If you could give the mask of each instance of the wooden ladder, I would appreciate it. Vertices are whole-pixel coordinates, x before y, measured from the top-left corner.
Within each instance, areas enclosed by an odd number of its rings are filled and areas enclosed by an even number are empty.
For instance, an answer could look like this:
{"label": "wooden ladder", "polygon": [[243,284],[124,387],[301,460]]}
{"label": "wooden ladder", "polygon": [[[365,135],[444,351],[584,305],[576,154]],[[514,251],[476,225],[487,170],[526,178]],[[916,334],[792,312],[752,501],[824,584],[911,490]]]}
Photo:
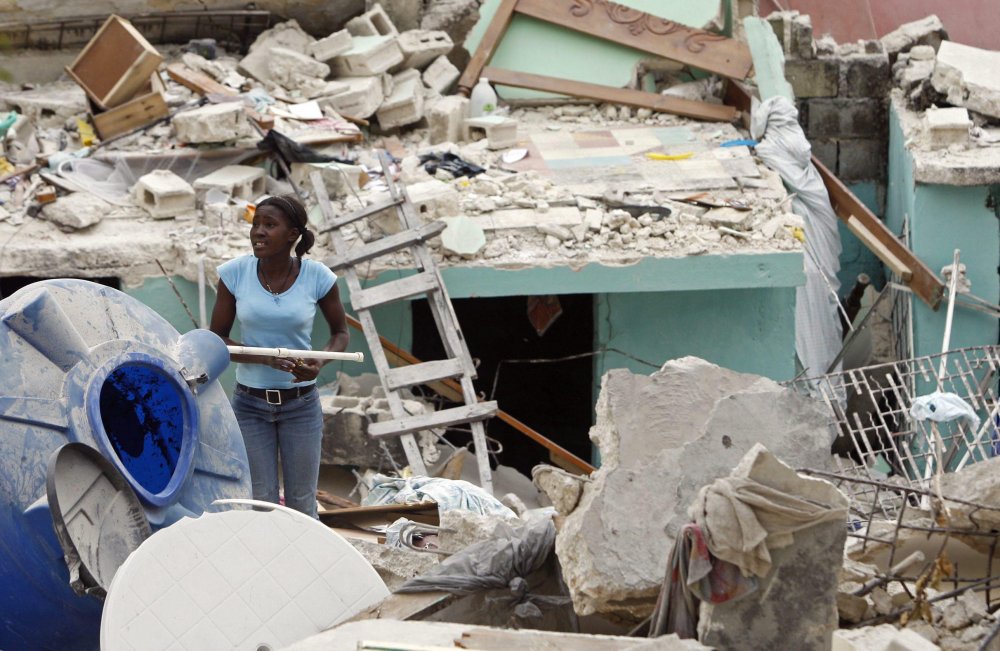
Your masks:
{"label": "wooden ladder", "polygon": [[[479,402],[473,384],[476,371],[444,283],[426,243],[446,227],[442,221],[422,223],[402,184],[393,181],[386,152],[379,152],[379,158],[389,192],[388,200],[341,217],[335,217],[321,174],[315,170],[310,177],[325,223],[321,230],[330,232],[335,255],[325,261],[330,268],[345,278],[349,292],[350,302],[357,314],[387,399],[392,420],[369,424],[368,433],[373,438],[400,437],[409,464],[416,475],[426,475],[427,471],[414,436],[415,432],[467,423],[471,427],[481,487],[492,494],[492,482],[484,424],[484,420],[495,415],[498,406],[495,401]],[[371,310],[380,306],[421,296],[426,297],[448,358],[390,369]],[[401,389],[455,377],[460,385],[464,405],[427,414],[411,415],[404,409]],[[402,249],[409,249],[419,273],[367,289],[362,287],[355,266]],[[339,230],[343,227],[388,209],[394,209],[404,230],[351,248]]]}

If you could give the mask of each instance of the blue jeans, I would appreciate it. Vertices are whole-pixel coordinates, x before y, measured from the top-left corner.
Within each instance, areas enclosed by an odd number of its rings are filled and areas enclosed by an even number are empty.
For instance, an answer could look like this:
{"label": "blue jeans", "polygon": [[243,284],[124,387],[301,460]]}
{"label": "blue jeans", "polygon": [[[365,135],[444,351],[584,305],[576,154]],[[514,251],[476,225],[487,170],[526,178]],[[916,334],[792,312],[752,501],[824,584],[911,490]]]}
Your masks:
{"label": "blue jeans", "polygon": [[316,497],[323,430],[323,417],[317,389],[300,397],[286,400],[280,405],[269,404],[265,399],[252,396],[237,387],[233,394],[232,405],[242,433],[248,456],[254,499],[275,503],[279,502],[278,477],[278,459],[280,450],[281,470],[284,488],[285,505],[312,517],[317,517]]}

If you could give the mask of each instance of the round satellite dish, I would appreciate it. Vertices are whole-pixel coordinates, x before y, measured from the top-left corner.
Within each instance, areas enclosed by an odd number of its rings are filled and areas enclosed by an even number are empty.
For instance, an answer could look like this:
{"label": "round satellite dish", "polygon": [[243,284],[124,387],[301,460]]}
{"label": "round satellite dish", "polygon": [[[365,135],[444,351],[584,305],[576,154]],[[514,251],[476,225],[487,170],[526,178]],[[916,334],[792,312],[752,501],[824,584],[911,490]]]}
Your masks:
{"label": "round satellite dish", "polygon": [[47,473],[47,498],[56,534],[64,553],[70,576],[70,585],[77,594],[90,594],[103,599],[116,572],[132,552],[151,535],[151,528],[137,496],[113,464],[93,448],[81,443],[69,443],[58,448],[50,457]]}

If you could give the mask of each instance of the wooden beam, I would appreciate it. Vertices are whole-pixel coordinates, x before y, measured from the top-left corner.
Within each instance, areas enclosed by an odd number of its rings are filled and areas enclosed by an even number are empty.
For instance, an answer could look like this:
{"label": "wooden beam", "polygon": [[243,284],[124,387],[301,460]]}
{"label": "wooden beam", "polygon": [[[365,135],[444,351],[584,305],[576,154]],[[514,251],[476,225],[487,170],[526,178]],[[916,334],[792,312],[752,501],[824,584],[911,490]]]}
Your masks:
{"label": "wooden beam", "polygon": [[579,32],[610,41],[724,76],[739,79],[746,78],[753,65],[749,48],[738,40],[690,27],[606,0],[519,0],[516,4],[515,12]]}
{"label": "wooden beam", "polygon": [[719,104],[712,104],[629,89],[614,88],[600,85],[490,67],[482,72],[493,83],[603,101],[659,111],[696,119],[727,122],[738,118],[738,111],[732,107]]}
{"label": "wooden beam", "polygon": [[909,282],[913,278],[912,270],[906,265],[870,231],[855,216],[851,215],[846,222],[849,229],[865,246],[875,253],[897,275],[905,282]]}
{"label": "wooden beam", "polygon": [[[592,465],[502,410],[498,409],[495,416],[548,450],[553,457],[561,460],[586,474],[593,473],[597,469]],[[380,342],[386,354],[387,359],[395,365],[412,364],[420,364],[420,360],[407,351],[395,345],[384,337],[380,336]],[[464,402],[461,386],[453,380],[447,379],[427,385],[441,396],[453,401]],[[349,315],[346,315],[348,325],[357,330],[363,331],[361,323]]]}
{"label": "wooden beam", "polygon": [[165,67],[170,78],[193,91],[203,95],[213,94],[230,95],[235,95],[239,94],[237,90],[227,87],[204,73],[190,68],[180,63],[172,63]]}
{"label": "wooden beam", "polygon": [[489,62],[503,37],[513,17],[518,0],[502,0],[476,50],[473,54],[458,82],[457,87],[459,92],[466,97],[470,96],[471,90],[481,76],[484,68]]}

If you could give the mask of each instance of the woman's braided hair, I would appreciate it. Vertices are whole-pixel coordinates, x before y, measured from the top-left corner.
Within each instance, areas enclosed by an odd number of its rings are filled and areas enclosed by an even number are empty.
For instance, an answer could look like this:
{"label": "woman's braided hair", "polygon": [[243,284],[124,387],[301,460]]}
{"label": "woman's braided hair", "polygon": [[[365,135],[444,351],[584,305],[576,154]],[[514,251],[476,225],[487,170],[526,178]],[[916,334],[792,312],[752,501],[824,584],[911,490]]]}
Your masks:
{"label": "woman's braided hair", "polygon": [[294,248],[296,256],[300,258],[312,248],[315,242],[315,234],[308,227],[308,218],[306,210],[299,199],[293,194],[271,196],[259,202],[257,208],[267,205],[273,206],[281,210],[289,220],[292,225],[300,231],[301,237]]}

